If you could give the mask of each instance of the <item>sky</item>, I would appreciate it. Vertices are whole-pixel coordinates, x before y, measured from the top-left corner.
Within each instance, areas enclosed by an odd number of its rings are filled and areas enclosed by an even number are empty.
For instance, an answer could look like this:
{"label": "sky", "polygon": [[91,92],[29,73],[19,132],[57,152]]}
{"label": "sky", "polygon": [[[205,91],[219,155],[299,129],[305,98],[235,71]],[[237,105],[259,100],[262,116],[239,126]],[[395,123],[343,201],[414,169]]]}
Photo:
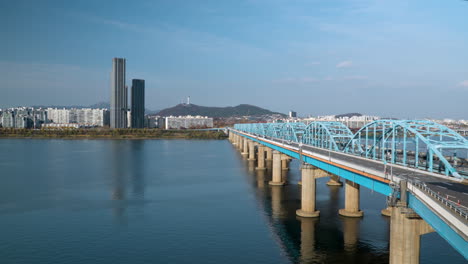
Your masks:
{"label": "sky", "polygon": [[14,1],[0,0],[0,107],[35,105],[89,105],[110,99],[110,74],[113,57],[122,57],[127,59],[127,83],[129,87],[133,78],[146,80],[146,107],[154,110],[174,106],[190,95],[191,103],[207,106],[234,106],[240,104],[252,104],[279,112],[297,111],[300,116],[337,114],[355,112],[383,117],[468,119],[468,1],[458,0],[184,0],[153,0],[131,1],[104,0],[58,1],[46,0]]}

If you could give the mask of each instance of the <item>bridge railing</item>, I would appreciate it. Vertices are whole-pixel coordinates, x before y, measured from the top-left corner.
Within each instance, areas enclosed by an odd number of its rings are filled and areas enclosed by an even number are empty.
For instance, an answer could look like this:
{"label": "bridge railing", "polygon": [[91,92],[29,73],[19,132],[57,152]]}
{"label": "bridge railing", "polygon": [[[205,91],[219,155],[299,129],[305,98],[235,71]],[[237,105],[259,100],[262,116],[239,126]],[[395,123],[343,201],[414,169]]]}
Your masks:
{"label": "bridge railing", "polygon": [[424,183],[413,181],[409,181],[412,185],[423,191],[428,194],[443,205],[445,206],[466,220],[468,220],[468,209],[457,202],[451,200],[446,197],[443,196],[427,187]]}

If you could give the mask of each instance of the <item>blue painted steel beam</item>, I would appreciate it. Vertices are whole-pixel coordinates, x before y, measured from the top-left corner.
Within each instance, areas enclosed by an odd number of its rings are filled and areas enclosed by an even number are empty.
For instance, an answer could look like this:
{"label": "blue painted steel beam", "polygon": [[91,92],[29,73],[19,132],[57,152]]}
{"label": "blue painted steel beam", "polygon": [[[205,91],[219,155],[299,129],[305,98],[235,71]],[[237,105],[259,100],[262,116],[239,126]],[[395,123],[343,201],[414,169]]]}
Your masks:
{"label": "blue painted steel beam", "polygon": [[409,192],[408,201],[409,207],[411,208],[420,216],[441,236],[453,247],[462,255],[468,260],[468,244],[466,240],[456,232],[445,222],[429,208],[422,202]]}

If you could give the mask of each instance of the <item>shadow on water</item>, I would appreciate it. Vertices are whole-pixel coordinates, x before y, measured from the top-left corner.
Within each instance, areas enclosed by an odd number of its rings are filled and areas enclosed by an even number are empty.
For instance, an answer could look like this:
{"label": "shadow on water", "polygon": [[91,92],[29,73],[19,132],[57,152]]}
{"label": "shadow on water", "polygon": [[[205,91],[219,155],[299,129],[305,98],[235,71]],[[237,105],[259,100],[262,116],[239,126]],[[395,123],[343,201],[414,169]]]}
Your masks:
{"label": "shadow on water", "polygon": [[[329,186],[325,185],[327,178],[317,180],[317,206],[320,211],[320,218],[302,218],[296,216],[296,211],[300,206],[301,187],[297,184],[300,177],[300,171],[293,167],[298,164],[291,163],[291,170],[282,172],[283,179],[287,179],[288,184],[284,186],[271,186],[267,183],[272,178],[271,166],[266,170],[255,170],[255,163],[251,161],[245,161],[246,168],[250,177],[250,181],[256,192],[256,198],[260,207],[263,211],[272,234],[291,262],[296,263],[388,263],[389,259],[388,245],[389,228],[388,219],[379,215],[382,227],[379,231],[382,238],[387,239],[386,245],[374,246],[372,241],[363,241],[360,236],[363,231],[361,224],[364,219],[340,217],[337,211],[343,206],[344,188],[339,186]],[[378,240],[377,244],[382,242]]]}

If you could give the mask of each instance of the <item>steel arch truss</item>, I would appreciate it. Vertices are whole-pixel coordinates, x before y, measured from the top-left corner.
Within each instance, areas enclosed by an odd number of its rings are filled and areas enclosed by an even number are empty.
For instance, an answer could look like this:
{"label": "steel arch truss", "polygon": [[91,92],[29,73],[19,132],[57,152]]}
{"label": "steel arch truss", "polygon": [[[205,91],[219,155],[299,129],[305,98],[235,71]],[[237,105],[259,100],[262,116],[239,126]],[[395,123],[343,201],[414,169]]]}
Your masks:
{"label": "steel arch truss", "polygon": [[431,172],[437,171],[448,176],[450,175],[458,178],[468,176],[468,171],[466,171],[467,164],[463,164],[462,160],[457,157],[457,153],[461,151],[468,151],[468,141],[454,131],[444,126],[431,121],[421,120],[379,120],[368,124],[360,129],[348,143],[344,150],[345,152],[391,163],[427,170]]}
{"label": "steel arch truss", "polygon": [[306,126],[304,123],[296,122],[294,123],[283,123],[283,124],[280,131],[281,131],[280,138],[284,140],[296,142],[300,142],[303,136]]}
{"label": "steel arch truss", "polygon": [[260,136],[281,139],[289,141],[298,142],[313,146],[352,154],[389,163],[435,172],[459,178],[468,178],[468,160],[459,158],[461,151],[468,151],[468,141],[456,132],[444,126],[431,121],[421,120],[377,120],[366,125],[353,135],[349,128],[339,122],[313,122],[308,125],[301,123],[268,123],[246,124],[235,124],[235,129]]}
{"label": "steel arch truss", "polygon": [[349,128],[340,122],[332,122],[325,121],[321,122],[312,122],[305,128],[305,132],[303,138],[303,143],[317,147],[325,148],[336,151],[341,151],[345,146],[353,137],[353,135]]}

